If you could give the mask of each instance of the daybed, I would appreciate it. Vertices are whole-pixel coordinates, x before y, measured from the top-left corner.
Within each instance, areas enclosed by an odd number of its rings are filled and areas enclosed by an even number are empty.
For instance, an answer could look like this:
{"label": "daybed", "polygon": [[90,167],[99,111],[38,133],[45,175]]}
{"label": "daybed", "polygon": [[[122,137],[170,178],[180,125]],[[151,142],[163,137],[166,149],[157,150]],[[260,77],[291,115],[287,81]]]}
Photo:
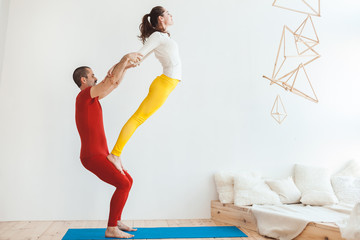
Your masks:
{"label": "daybed", "polygon": [[213,220],[230,224],[258,232],[262,235],[282,240],[295,239],[337,239],[360,240],[360,165],[355,161],[350,161],[343,169],[336,174],[330,175],[327,169],[311,166],[296,164],[294,168],[294,174],[286,179],[276,180],[264,179],[258,174],[246,172],[237,173],[219,172],[215,174],[215,181],[220,201],[211,201],[211,215]]}

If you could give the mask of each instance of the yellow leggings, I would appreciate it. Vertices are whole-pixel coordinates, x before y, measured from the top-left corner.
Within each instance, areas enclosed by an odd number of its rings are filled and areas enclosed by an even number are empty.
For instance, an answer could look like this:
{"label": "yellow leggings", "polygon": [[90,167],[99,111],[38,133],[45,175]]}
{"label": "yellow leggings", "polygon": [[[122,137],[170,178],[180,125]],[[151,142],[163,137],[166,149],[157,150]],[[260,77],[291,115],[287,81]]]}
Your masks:
{"label": "yellow leggings", "polygon": [[120,133],[116,143],[111,153],[119,157],[125,145],[131,137],[137,128],[143,123],[154,113],[161,107],[166,100],[169,95],[175,88],[179,81],[179,80],[167,77],[167,76],[163,74],[157,77],[152,83],[149,89],[149,92],[147,96],[143,101],[137,110],[133,115],[126,123],[123,127]]}

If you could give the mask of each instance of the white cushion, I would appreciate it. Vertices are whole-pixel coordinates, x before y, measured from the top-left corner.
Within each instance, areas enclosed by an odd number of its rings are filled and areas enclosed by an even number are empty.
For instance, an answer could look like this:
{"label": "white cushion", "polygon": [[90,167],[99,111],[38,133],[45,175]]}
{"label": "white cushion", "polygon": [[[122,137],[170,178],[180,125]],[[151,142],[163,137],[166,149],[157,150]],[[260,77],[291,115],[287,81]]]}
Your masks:
{"label": "white cushion", "polygon": [[346,163],[346,164],[340,171],[335,174],[335,176],[347,176],[360,177],[360,163],[358,161],[354,160],[351,160]]}
{"label": "white cushion", "polygon": [[298,188],[302,194],[302,197],[300,201],[304,204],[315,205],[326,205],[338,203],[338,201],[333,191],[330,180],[330,175],[327,169],[313,166],[308,166],[299,164],[295,164],[294,177],[295,183]]}
{"label": "white cushion", "polygon": [[243,173],[234,177],[234,204],[237,206],[250,205],[257,204],[261,205],[262,204],[268,204],[270,205],[281,204],[279,197],[276,193],[271,190],[261,177],[251,173]]}
{"label": "white cushion", "polygon": [[286,179],[276,180],[266,180],[267,185],[271,188],[271,190],[275,192],[279,195],[280,199],[281,202],[286,204],[295,203],[300,203],[301,193],[299,190],[296,186],[291,176]]}
{"label": "white cushion", "polygon": [[333,188],[337,197],[341,203],[342,202],[351,204],[355,204],[359,202],[360,202],[360,177],[344,176],[333,176],[331,180]]}
{"label": "white cushion", "polygon": [[310,190],[303,193],[301,198],[300,201],[304,204],[317,206],[330,205],[337,203],[338,203],[338,200],[334,194],[330,192],[319,191],[315,190]]}
{"label": "white cushion", "polygon": [[232,173],[223,172],[219,172],[215,174],[215,180],[217,191],[219,195],[219,199],[221,203],[233,203],[234,201],[234,174]]}

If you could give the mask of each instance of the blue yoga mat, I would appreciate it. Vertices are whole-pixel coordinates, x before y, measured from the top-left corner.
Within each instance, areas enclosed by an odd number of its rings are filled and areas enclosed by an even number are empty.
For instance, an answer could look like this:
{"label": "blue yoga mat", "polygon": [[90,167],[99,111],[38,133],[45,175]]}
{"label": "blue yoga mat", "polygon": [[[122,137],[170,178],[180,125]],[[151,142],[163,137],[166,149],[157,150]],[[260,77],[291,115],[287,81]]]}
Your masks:
{"label": "blue yoga mat", "polygon": [[[155,239],[178,238],[224,238],[243,237],[247,237],[243,232],[236,227],[232,226],[211,226],[207,227],[168,227],[146,228],[136,228],[139,229],[135,232],[128,232],[132,234],[136,236],[130,239]],[[69,229],[66,233],[62,239],[63,240],[108,240],[114,238],[105,238],[105,228],[88,228],[86,229]]]}

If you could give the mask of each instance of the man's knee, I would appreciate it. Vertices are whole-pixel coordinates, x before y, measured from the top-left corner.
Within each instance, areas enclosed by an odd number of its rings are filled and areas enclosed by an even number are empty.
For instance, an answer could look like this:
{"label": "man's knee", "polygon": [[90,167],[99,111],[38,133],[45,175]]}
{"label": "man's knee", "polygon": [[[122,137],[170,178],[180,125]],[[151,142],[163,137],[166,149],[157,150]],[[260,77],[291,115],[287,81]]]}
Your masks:
{"label": "man's knee", "polygon": [[132,186],[132,182],[130,181],[126,181],[127,183],[125,187],[124,186],[125,190],[125,191],[129,192],[130,191]]}
{"label": "man's knee", "polygon": [[[126,177],[122,177],[118,179],[116,186],[118,188],[120,188],[125,191],[130,191],[132,185],[132,181],[131,183]],[[123,174],[122,176],[124,176]]]}
{"label": "man's knee", "polygon": [[132,186],[133,182],[133,180],[129,173],[127,172],[124,173],[126,174],[128,181],[129,181],[131,186]]}

